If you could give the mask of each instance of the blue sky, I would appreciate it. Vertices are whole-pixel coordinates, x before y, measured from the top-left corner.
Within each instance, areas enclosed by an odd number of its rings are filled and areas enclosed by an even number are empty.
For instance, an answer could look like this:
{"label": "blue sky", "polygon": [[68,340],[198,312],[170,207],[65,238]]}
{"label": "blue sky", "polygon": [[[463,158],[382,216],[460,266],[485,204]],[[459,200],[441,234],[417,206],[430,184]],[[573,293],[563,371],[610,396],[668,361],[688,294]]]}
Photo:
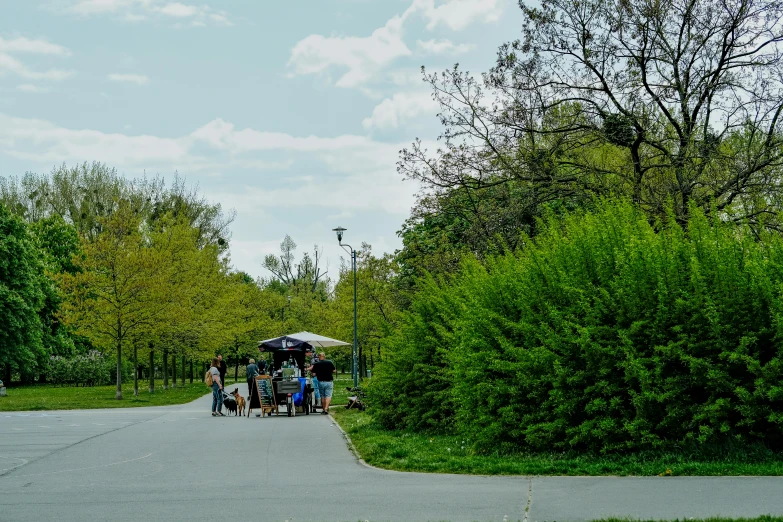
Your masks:
{"label": "blue sky", "polygon": [[419,187],[396,174],[397,152],[417,137],[433,144],[440,131],[430,94],[420,79],[420,66],[439,71],[457,63],[477,74],[491,67],[498,45],[519,36],[520,11],[512,0],[220,0],[205,4],[182,0],[0,0],[0,176],[18,176],[27,171],[47,172],[57,165],[100,160],[128,177],[158,174],[170,180],[176,171],[213,200],[237,212],[230,249],[233,265],[256,276],[268,276],[260,265],[265,254],[277,252],[285,233],[292,236],[302,251],[320,245],[334,275],[343,255],[330,229],[340,225],[347,228],[346,241],[356,246],[366,240],[376,253],[391,252],[401,245],[396,233],[408,215]]}

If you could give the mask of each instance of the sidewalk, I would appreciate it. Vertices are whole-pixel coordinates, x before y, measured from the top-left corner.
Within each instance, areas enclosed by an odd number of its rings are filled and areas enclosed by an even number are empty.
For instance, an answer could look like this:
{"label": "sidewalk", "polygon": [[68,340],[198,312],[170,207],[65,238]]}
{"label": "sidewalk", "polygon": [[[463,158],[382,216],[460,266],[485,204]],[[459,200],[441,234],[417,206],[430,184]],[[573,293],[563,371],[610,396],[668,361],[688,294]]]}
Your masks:
{"label": "sidewalk", "polygon": [[[409,473],[375,469],[361,464],[349,450],[341,432],[329,416],[215,417],[210,416],[211,394],[188,404],[168,407],[0,414],[0,520],[35,521],[50,515],[64,522],[91,520],[222,520],[226,518],[301,521],[540,521],[591,520],[610,516],[652,519],[783,514],[783,477],[644,477],[502,477]],[[247,397],[246,385],[229,385]]]}

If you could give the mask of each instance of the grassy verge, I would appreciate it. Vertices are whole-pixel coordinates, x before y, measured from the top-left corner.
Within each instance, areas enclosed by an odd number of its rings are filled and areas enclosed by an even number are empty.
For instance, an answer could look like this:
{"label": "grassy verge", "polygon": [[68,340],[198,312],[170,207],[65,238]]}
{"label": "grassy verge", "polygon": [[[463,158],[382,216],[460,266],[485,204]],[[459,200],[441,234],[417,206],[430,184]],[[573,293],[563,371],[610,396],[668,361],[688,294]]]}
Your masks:
{"label": "grassy verge", "polygon": [[[733,518],[713,517],[702,519],[695,519],[691,518],[687,519],[682,519],[682,522],[783,522],[783,517],[767,515],[751,518]],[[610,519],[602,519],[593,522],[629,522],[629,519],[608,518]],[[681,522],[680,519],[676,519],[669,522]],[[653,521],[645,521],[639,520],[633,522],[655,522]]]}
{"label": "grassy verge", "polygon": [[179,383],[175,389],[163,390],[162,381],[155,381],[156,391],[151,395],[148,390],[148,381],[140,383],[139,397],[133,396],[133,383],[123,384],[123,400],[115,400],[116,385],[89,387],[58,387],[47,385],[40,385],[9,388],[7,397],[0,397],[0,411],[66,410],[74,409],[119,408],[172,405],[190,402],[210,392],[203,382],[186,383],[183,388]]}
{"label": "grassy verge", "polygon": [[331,404],[336,406],[348,404],[348,399],[349,393],[346,389],[346,387],[352,387],[353,382],[350,374],[346,375],[342,374],[336,374],[334,382],[334,386]]}
{"label": "grassy verge", "polygon": [[559,453],[502,455],[498,454],[479,454],[471,448],[470,441],[463,437],[445,436],[429,436],[420,434],[385,430],[367,413],[335,407],[332,412],[340,426],[348,433],[361,457],[371,465],[387,469],[406,471],[493,475],[588,475],[687,476],[754,475],[783,476],[783,454],[776,454],[763,449],[733,449],[722,454],[704,455],[681,453],[641,453],[623,456],[609,456]]}

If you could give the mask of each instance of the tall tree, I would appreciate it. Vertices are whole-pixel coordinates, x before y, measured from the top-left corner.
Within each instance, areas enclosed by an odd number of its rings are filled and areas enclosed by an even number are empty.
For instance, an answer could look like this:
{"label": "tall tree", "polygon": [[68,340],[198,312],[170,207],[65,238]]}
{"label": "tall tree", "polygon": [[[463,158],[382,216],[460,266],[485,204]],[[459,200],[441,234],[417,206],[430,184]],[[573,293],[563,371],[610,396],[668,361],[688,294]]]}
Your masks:
{"label": "tall tree", "polygon": [[69,167],[65,165],[56,168],[48,175],[27,173],[20,178],[10,177],[0,177],[0,200],[14,212],[33,222],[52,216],[58,216],[76,227],[81,235],[94,239],[102,230],[101,220],[117,210],[120,201],[125,201],[144,221],[155,222],[167,215],[184,221],[197,230],[197,240],[200,245],[213,244],[226,251],[230,235],[229,227],[234,218],[234,211],[224,213],[220,205],[211,203],[200,193],[197,186],[189,186],[177,174],[169,187],[161,177],[127,179],[105,164],[94,162]]}
{"label": "tall tree", "polygon": [[320,266],[323,260],[322,251],[315,244],[312,258],[308,253],[304,253],[301,260],[297,263],[295,253],[297,246],[291,237],[286,235],[280,246],[281,252],[279,256],[267,255],[262,264],[264,268],[272,273],[277,280],[291,290],[302,288],[312,293],[318,290],[324,291],[327,284],[327,270]]}
{"label": "tall tree", "polygon": [[171,227],[162,231],[151,232],[142,228],[140,218],[127,202],[120,202],[116,211],[101,221],[101,232],[94,241],[83,241],[83,256],[78,263],[80,271],[74,274],[61,274],[60,280],[68,296],[63,306],[64,318],[97,345],[116,350],[117,362],[117,399],[122,399],[122,351],[127,342],[138,340],[141,329],[153,330],[168,317],[167,313],[182,301],[187,285],[171,284],[173,279],[185,277],[186,271],[183,266],[188,260],[187,252],[193,248],[194,242],[186,227]]}
{"label": "tall tree", "polygon": [[19,217],[12,215],[6,207],[0,204],[0,363],[6,367],[6,378],[10,377],[11,369],[15,368],[24,374],[26,370],[32,369],[45,354],[42,338],[42,325],[39,312],[43,306],[44,296],[42,285],[44,281],[43,268],[40,259],[40,254],[24,222]]}
{"label": "tall tree", "polygon": [[[61,323],[59,315],[62,298],[61,291],[54,278],[61,273],[74,273],[79,270],[73,261],[80,253],[79,237],[75,227],[66,223],[60,216],[54,215],[32,223],[29,227],[39,249],[45,272],[42,288],[44,295],[44,303],[40,313],[43,329],[43,344],[47,355],[70,356],[78,345],[81,353],[89,349],[89,343],[83,338],[72,333]],[[39,372],[39,381],[45,378],[45,372]]]}
{"label": "tall tree", "polygon": [[402,154],[400,171],[423,182],[432,191],[460,186],[479,191],[515,179],[540,201],[596,195],[621,194],[631,198],[651,215],[661,216],[670,200],[680,221],[687,218],[690,203],[733,219],[760,222],[774,226],[781,206],[783,78],[780,73],[783,32],[783,4],[777,0],[542,0],[535,4],[519,1],[524,18],[522,38],[500,48],[496,65],[480,82],[456,69],[440,75],[426,76],[441,107],[445,147],[433,156],[418,142]]}

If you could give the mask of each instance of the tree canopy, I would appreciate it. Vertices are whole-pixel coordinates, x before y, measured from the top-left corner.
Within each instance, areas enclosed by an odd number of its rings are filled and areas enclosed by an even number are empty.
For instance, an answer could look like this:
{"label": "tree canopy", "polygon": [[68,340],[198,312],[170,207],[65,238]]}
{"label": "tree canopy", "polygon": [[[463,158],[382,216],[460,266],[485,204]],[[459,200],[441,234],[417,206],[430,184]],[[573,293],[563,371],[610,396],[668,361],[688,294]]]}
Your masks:
{"label": "tree canopy", "polygon": [[781,112],[783,105],[783,79],[780,74],[783,5],[775,0],[676,0],[668,3],[651,0],[543,0],[535,6],[520,2],[524,20],[521,38],[500,47],[495,66],[479,80],[458,69],[425,76],[441,109],[444,146],[431,154],[418,141],[402,153],[399,169],[405,176],[421,181],[433,193],[461,188],[479,192],[514,181],[521,198],[531,208],[554,201],[582,201],[586,196],[627,196],[653,217],[662,217],[669,201],[679,220],[685,220],[692,203],[708,213],[714,210],[726,218],[778,227],[781,191]]}

